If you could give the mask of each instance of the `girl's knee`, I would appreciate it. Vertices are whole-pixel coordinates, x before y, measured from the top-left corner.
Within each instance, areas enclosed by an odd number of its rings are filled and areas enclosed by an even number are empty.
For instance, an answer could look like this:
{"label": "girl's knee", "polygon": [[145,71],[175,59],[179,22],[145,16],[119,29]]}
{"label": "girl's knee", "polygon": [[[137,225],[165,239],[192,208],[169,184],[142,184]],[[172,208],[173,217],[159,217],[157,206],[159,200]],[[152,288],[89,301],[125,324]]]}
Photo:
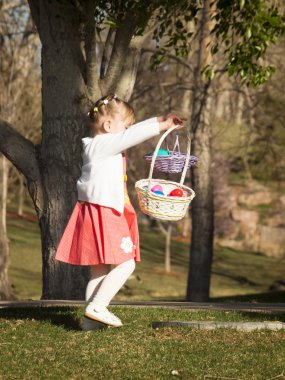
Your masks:
{"label": "girl's knee", "polygon": [[96,278],[107,275],[109,272],[111,268],[112,267],[108,264],[97,264],[99,265],[94,265],[90,267],[90,274],[91,279]]}
{"label": "girl's knee", "polygon": [[134,259],[133,259],[131,260],[130,261],[130,267],[131,273],[135,270],[136,264]]}
{"label": "girl's knee", "polygon": [[136,264],[134,259],[132,259],[127,261],[126,261],[121,264],[120,263],[120,267],[121,267],[128,271],[130,275],[135,269]]}

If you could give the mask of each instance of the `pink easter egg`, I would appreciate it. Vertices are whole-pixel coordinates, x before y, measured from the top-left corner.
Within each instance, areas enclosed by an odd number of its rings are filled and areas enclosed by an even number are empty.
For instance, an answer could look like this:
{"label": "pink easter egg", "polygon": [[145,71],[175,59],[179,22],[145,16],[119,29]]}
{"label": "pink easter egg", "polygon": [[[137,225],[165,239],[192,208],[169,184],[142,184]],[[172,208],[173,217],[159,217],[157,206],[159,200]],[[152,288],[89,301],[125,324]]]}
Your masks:
{"label": "pink easter egg", "polygon": [[158,185],[154,185],[151,189],[152,192],[158,191],[163,192],[163,189],[161,185],[157,184]]}

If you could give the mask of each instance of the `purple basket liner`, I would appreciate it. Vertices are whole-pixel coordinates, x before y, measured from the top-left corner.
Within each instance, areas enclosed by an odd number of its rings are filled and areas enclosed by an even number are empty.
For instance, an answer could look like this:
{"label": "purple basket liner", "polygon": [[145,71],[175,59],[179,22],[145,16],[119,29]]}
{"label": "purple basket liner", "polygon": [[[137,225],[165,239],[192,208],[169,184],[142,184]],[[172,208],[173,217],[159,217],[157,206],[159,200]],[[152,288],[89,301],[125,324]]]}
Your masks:
{"label": "purple basket liner", "polygon": [[[175,164],[179,164],[179,162],[183,164],[184,165],[186,158],[186,154],[184,153],[172,152],[170,151],[171,154],[167,156],[158,156],[156,157],[155,166],[156,168],[156,164],[163,163],[165,163],[165,165],[170,164],[168,165]],[[190,157],[188,167],[197,163],[198,159],[196,156],[194,156],[190,155]],[[147,161],[151,161],[153,156],[149,155],[145,155],[144,158]]]}

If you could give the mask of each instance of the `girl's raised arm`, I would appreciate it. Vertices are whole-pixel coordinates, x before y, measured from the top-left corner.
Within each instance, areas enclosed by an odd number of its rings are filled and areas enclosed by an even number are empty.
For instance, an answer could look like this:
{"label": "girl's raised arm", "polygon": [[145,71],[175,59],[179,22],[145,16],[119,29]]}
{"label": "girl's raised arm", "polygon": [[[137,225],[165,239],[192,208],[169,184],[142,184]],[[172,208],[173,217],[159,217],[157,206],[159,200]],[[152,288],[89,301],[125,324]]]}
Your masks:
{"label": "girl's raised arm", "polygon": [[139,144],[145,141],[158,135],[162,131],[164,131],[170,128],[175,124],[179,124],[178,130],[179,129],[184,127],[183,122],[184,119],[175,114],[171,114],[166,117],[154,117],[135,124],[130,127],[126,130],[122,132],[114,134],[109,133],[98,136],[94,138],[90,148],[92,149],[92,145],[94,145],[94,149],[96,149],[96,153],[105,156],[114,155],[120,153],[125,150],[131,147]]}

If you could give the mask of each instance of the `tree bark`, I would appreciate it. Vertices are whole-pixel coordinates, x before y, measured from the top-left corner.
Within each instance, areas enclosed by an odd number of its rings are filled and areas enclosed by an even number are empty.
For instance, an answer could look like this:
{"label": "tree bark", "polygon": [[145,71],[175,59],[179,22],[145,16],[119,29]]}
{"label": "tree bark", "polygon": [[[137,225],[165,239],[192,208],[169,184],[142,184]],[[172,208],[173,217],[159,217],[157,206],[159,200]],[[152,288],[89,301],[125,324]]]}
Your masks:
{"label": "tree bark", "polygon": [[[82,58],[80,29],[80,22],[77,14],[71,6],[56,4],[50,5],[45,1],[45,10],[40,9],[40,21],[42,48],[42,71],[43,129],[42,142],[40,150],[40,164],[43,175],[43,183],[45,203],[44,214],[40,221],[42,237],[43,267],[43,293],[42,298],[47,299],[65,298],[83,299],[90,268],[74,266],[57,262],[53,259],[56,249],[77,199],[76,180],[80,175],[82,144],[81,139],[85,132],[86,121],[84,117],[84,108],[82,104],[75,101],[85,93],[87,85],[90,94],[98,94],[98,87],[107,91],[116,88],[117,76],[122,69],[122,63],[121,54],[126,50],[132,36],[134,27],[133,22],[124,30],[117,31],[118,42],[115,37],[114,46],[106,76],[94,89],[96,83],[79,70]],[[86,69],[91,69],[91,56]],[[61,14],[62,18],[57,20],[57,14]],[[115,57],[118,52],[117,62]]]}
{"label": "tree bark", "polygon": [[[105,76],[101,79],[100,84],[101,89],[104,93],[108,93],[116,91],[117,83],[120,79],[123,67],[126,61],[127,55],[131,53],[129,47],[137,25],[137,20],[135,15],[130,13],[126,17],[124,21],[124,28],[118,28],[115,35],[114,40],[113,46]],[[138,65],[138,61],[136,64]]]}
{"label": "tree bark", "polygon": [[43,198],[42,179],[37,158],[36,147],[27,139],[15,130],[7,123],[0,118],[0,150],[26,178],[29,192],[32,198],[37,212],[40,218],[42,216],[43,208]]}
{"label": "tree bark", "polygon": [[82,52],[80,48],[80,27],[78,15],[71,6],[57,2],[41,1],[40,6],[40,22],[42,49],[42,114],[43,127],[42,140],[39,152],[39,164],[42,175],[44,198],[43,214],[39,219],[42,240],[43,284],[42,299],[84,299],[85,288],[88,277],[88,268],[84,267],[68,265],[54,260],[55,252],[77,199],[76,180],[80,175],[82,143],[81,139],[85,131],[85,124],[83,107],[79,100],[85,90],[84,77],[80,69],[82,57]]}
{"label": "tree bark", "polygon": [[204,302],[209,300],[211,269],[213,253],[214,216],[213,195],[211,165],[211,144],[210,111],[210,100],[209,93],[210,81],[204,82],[201,79],[201,71],[209,62],[210,57],[209,48],[209,37],[210,15],[210,0],[205,0],[200,26],[199,45],[196,56],[192,100],[191,125],[193,129],[193,146],[192,150],[193,154],[199,158],[199,163],[192,171],[192,181],[196,196],[192,205],[192,233],[190,253],[190,262],[186,300],[191,301]]}
{"label": "tree bark", "polygon": [[211,166],[211,129],[209,121],[208,106],[208,101],[202,112],[199,127],[195,133],[193,147],[193,154],[199,158],[199,164],[192,171],[192,181],[196,194],[195,200],[192,205],[192,230],[190,262],[187,293],[187,301],[205,302],[209,300],[211,271],[213,252],[214,218],[213,193]]}
{"label": "tree bark", "polygon": [[96,43],[96,32],[94,14],[95,8],[95,4],[94,0],[87,0],[85,6],[86,11],[85,24],[85,46],[86,68],[86,80],[88,95],[89,99],[94,102],[101,96],[100,90],[98,86],[99,80],[98,65],[98,61],[96,51],[97,48]]}
{"label": "tree bark", "polygon": [[[83,299],[90,268],[67,265],[54,260],[55,252],[77,199],[76,180],[80,175],[82,144],[81,139],[84,135],[86,122],[84,115],[85,111],[83,104],[78,101],[87,91],[92,98],[98,95],[102,88],[106,90],[114,89],[123,65],[122,55],[130,42],[134,27],[133,22],[124,30],[117,31],[118,40],[112,54],[105,78],[99,84],[92,72],[96,66],[96,53],[90,44],[94,41],[94,26],[88,17],[87,23],[86,60],[83,66],[84,57],[81,47],[81,37],[82,23],[76,10],[71,4],[57,2],[52,4],[47,1],[43,1],[38,4],[30,0],[33,16],[40,33],[42,45],[42,83],[43,127],[42,142],[39,151],[39,164],[42,175],[44,204],[43,215],[39,218],[41,231],[43,259],[43,299]],[[86,70],[81,69],[85,65]],[[116,62],[116,56],[118,52],[118,57]]]}
{"label": "tree bark", "polygon": [[6,204],[8,181],[8,167],[6,159],[1,153],[0,155],[0,300],[9,300],[14,298],[8,277],[9,253],[9,248],[7,235],[6,220]]}

